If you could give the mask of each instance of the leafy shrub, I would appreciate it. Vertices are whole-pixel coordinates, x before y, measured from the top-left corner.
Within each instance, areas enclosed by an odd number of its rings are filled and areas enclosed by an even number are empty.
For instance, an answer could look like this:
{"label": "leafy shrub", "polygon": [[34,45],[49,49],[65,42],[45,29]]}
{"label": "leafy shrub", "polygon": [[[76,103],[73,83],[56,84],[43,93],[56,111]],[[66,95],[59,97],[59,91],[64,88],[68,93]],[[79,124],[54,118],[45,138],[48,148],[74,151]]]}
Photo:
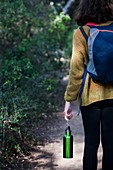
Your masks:
{"label": "leafy shrub", "polygon": [[0,2],[0,21],[0,63],[1,67],[0,76],[0,119],[1,124],[0,127],[1,146],[2,152],[8,156],[10,155],[14,155],[25,150],[24,145],[26,138],[28,135],[27,129],[23,130],[26,122],[32,122],[32,118],[33,119],[37,120],[38,115],[42,112],[47,112],[52,111],[55,107],[55,99],[57,96],[61,74],[62,63],[61,58],[64,57],[65,53],[66,40],[69,38],[68,33],[70,28],[71,22],[70,18],[62,13],[59,15],[54,7],[54,5],[50,5],[49,1],[29,0],[14,0],[9,1],[5,0]]}

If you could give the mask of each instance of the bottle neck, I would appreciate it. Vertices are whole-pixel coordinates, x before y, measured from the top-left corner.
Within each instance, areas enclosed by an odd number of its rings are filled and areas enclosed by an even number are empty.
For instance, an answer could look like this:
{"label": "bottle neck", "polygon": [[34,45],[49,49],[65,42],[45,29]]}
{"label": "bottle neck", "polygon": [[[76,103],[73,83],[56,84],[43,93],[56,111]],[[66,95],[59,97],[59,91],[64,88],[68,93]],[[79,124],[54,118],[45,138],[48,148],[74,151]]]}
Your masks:
{"label": "bottle neck", "polygon": [[71,131],[67,130],[66,133],[67,136],[70,136],[71,135]]}

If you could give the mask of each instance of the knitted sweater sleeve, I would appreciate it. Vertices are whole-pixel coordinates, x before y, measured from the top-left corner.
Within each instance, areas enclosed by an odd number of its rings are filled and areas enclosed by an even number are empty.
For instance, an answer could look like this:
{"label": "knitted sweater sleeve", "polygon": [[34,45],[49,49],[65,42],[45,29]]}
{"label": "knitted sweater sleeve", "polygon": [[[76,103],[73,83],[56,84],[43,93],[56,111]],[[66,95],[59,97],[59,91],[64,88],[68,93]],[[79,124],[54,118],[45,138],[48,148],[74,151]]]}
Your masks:
{"label": "knitted sweater sleeve", "polygon": [[87,52],[87,47],[86,42],[79,28],[75,30],[73,36],[73,40],[72,55],[70,63],[70,65],[69,80],[66,90],[65,95],[64,97],[65,101],[73,101],[77,99],[79,92],[81,87],[82,81],[84,70],[84,65],[85,61],[87,64],[87,58],[86,60]]}

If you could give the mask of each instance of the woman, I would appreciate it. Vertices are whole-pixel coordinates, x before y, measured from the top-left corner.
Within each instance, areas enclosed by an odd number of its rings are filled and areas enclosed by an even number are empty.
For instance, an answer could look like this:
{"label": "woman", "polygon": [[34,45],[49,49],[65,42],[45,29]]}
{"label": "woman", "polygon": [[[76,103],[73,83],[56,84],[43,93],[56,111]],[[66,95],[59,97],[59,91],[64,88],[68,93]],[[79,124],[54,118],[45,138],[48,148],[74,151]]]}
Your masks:
{"label": "woman", "polygon": [[[102,170],[113,170],[113,84],[106,85],[104,84],[93,81],[87,72],[84,88],[82,95],[82,102],[81,111],[84,129],[85,135],[85,143],[83,161],[83,170],[97,170],[97,164],[98,162],[97,157],[97,153],[100,142],[100,133],[101,135],[101,140],[103,151],[102,166]],[[65,94],[65,98],[64,96],[66,102],[64,112],[66,120],[70,120],[73,116],[71,106],[71,102],[78,99],[79,92],[82,84],[84,71],[84,63],[88,64],[89,59],[88,54],[88,47],[87,42],[84,37],[79,28],[75,30],[73,38],[73,45],[72,56],[70,66],[70,71],[69,82]],[[82,26],[88,37],[90,33],[90,26],[108,26],[113,23],[113,4],[112,0],[80,0],[80,3],[75,15],[75,20],[79,26]]]}

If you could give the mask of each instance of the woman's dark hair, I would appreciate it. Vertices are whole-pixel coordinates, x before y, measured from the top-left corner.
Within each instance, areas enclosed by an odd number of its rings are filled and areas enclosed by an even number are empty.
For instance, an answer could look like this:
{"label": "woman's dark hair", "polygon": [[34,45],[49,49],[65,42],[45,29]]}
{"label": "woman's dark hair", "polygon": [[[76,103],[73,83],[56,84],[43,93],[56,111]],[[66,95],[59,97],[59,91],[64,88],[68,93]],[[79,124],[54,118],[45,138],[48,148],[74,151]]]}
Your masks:
{"label": "woman's dark hair", "polygon": [[75,13],[75,20],[79,26],[84,25],[89,22],[98,23],[96,24],[104,23],[108,21],[113,21],[113,0],[80,0],[80,2],[78,8]]}

